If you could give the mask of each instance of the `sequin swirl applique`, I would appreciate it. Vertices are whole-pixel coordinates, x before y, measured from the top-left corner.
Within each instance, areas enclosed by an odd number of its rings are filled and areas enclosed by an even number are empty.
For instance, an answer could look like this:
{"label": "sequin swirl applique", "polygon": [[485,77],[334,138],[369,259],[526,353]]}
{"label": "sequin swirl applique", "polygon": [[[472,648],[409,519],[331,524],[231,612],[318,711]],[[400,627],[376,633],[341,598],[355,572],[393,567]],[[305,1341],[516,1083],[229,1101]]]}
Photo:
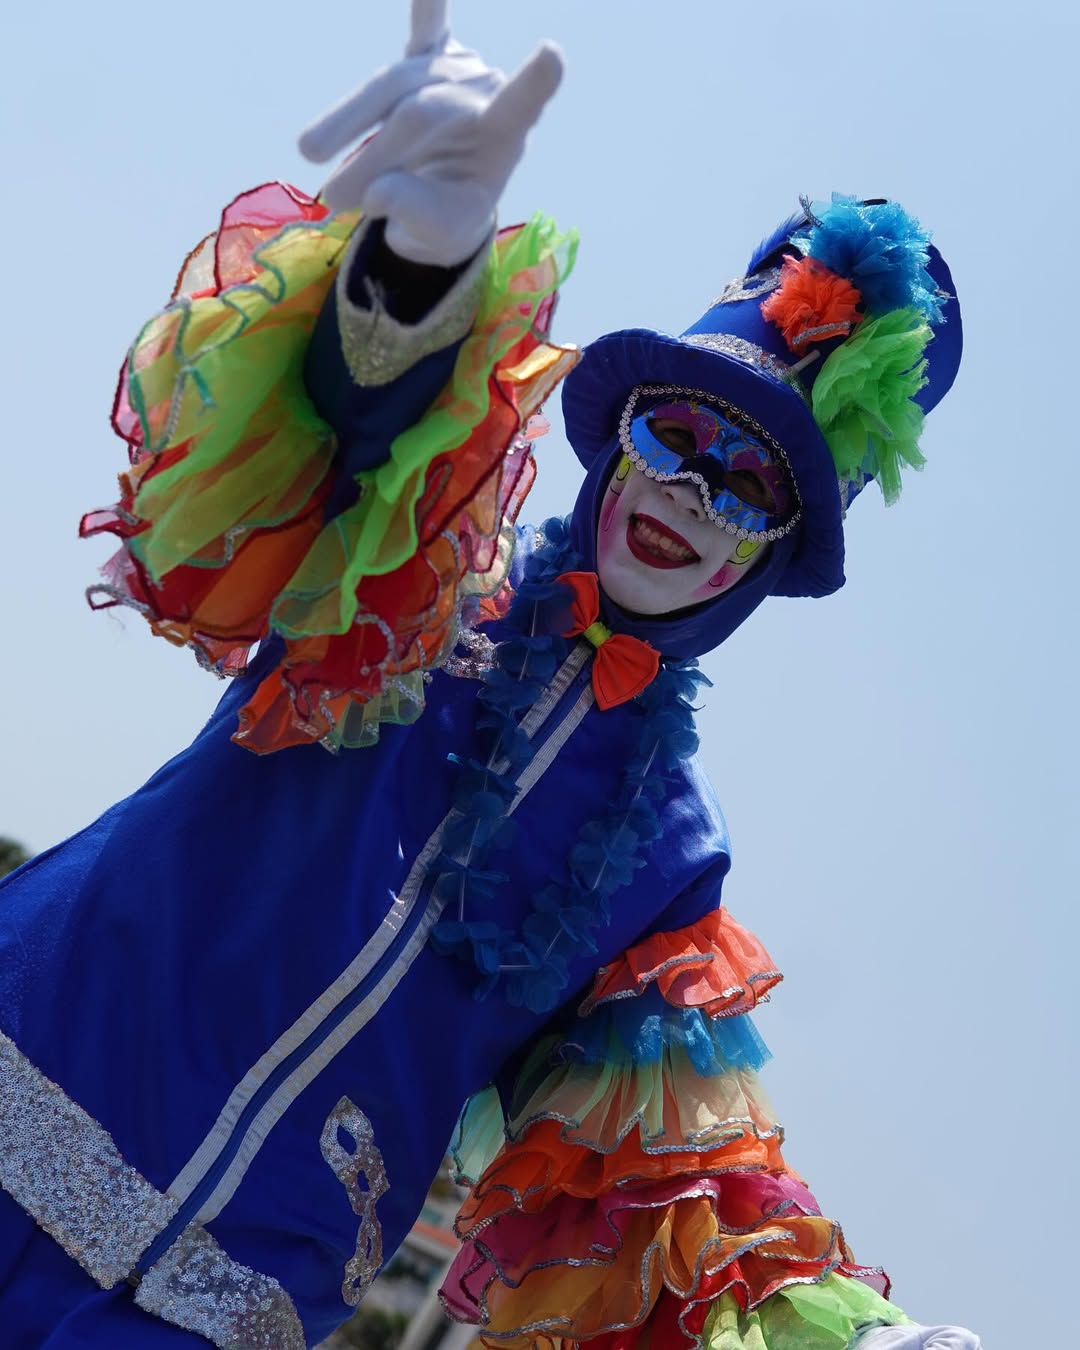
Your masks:
{"label": "sequin swirl applique", "polygon": [[[343,1301],[352,1308],[358,1306],[382,1265],[382,1229],[376,1211],[377,1201],[389,1188],[384,1162],[375,1140],[370,1119],[344,1095],[328,1116],[321,1135],[320,1146],[324,1158],[346,1190],[352,1209],[361,1218],[354,1256],[347,1261],[342,1289]],[[355,1146],[351,1153],[339,1142],[342,1132],[351,1137]],[[360,1187],[361,1176],[366,1184],[366,1190]]]}
{"label": "sequin swirl applique", "polygon": [[221,1350],[305,1350],[306,1338],[294,1305],[277,1281],[230,1258],[214,1239],[200,1224],[191,1224],[142,1278],[136,1289],[135,1302],[146,1311],[185,1330],[201,1335]]}
{"label": "sequin swirl applique", "polygon": [[463,629],[458,640],[458,646],[465,649],[462,653],[455,652],[444,662],[443,669],[448,675],[460,678],[479,679],[496,665],[495,644],[486,634],[474,629]]}
{"label": "sequin swirl applique", "polygon": [[178,1209],[180,1201],[160,1192],[124,1160],[108,1132],[29,1061],[8,1037],[0,1032],[0,1185],[102,1288],[109,1289],[124,1279],[157,1234],[163,1230]]}
{"label": "sequin swirl applique", "polygon": [[778,266],[749,277],[745,276],[733,279],[726,284],[720,296],[715,300],[710,308],[723,304],[737,303],[742,301],[759,298],[776,289],[780,282],[781,270]]}

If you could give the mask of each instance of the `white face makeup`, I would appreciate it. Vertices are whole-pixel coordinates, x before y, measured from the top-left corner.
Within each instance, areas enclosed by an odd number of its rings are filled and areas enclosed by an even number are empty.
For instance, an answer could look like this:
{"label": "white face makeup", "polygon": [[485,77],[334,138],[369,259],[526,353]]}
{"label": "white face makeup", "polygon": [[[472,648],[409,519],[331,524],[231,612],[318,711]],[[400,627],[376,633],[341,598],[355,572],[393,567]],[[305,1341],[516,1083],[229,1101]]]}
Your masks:
{"label": "white face makeup", "polygon": [[692,481],[659,482],[636,469],[624,455],[615,469],[602,501],[597,534],[597,570],[601,586],[612,600],[626,610],[643,615],[660,615],[680,610],[717,596],[732,587],[767,555],[768,543],[754,539],[741,540],[721,529],[707,516],[701,495]]}

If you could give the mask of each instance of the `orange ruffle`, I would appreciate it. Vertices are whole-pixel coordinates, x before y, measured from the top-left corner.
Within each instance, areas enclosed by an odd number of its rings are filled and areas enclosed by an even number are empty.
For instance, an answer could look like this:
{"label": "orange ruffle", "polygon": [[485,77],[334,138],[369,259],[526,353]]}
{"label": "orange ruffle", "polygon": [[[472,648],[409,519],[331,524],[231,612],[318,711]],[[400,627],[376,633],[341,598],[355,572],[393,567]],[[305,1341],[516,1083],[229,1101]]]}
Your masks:
{"label": "orange ruffle", "polygon": [[461,1250],[444,1288],[444,1299],[455,1316],[478,1315],[483,1344],[526,1348],[545,1343],[537,1334],[577,1341],[599,1337],[619,1328],[638,1327],[650,1320],[666,1290],[680,1303],[713,1299],[732,1289],[743,1306],[754,1307],[785,1285],[815,1281],[852,1260],[838,1225],[792,1204],[764,1207],[754,1178],[735,1176],[718,1184],[701,1183],[667,1200],[653,1188],[626,1188],[608,1205],[600,1219],[583,1202],[564,1196],[531,1220],[520,1216],[479,1234]]}
{"label": "orange ruffle", "polygon": [[460,1209],[454,1228],[464,1241],[503,1213],[536,1214],[563,1194],[593,1200],[627,1183],[670,1181],[676,1178],[713,1176],[733,1172],[767,1171],[779,1174],[787,1171],[780,1150],[782,1133],[773,1121],[765,1118],[732,1124],[722,1145],[698,1152],[643,1152],[636,1134],[629,1134],[612,1152],[602,1153],[565,1140],[562,1122],[551,1120],[535,1123],[520,1142],[505,1147],[483,1174]]}
{"label": "orange ruffle", "polygon": [[859,308],[862,299],[860,291],[845,278],[835,273],[811,256],[797,258],[787,257],[783,261],[780,284],[761,305],[762,316],[779,327],[789,348],[796,353],[808,344],[848,336],[862,317]]}
{"label": "orange ruffle", "polygon": [[721,907],[692,924],[674,931],[656,934],[628,949],[616,961],[599,969],[591,990],[579,1009],[582,1016],[612,999],[639,995],[654,982],[666,1001],[674,1007],[696,1008],[713,1017],[746,1013],[763,1000],[782,977],[761,943]]}

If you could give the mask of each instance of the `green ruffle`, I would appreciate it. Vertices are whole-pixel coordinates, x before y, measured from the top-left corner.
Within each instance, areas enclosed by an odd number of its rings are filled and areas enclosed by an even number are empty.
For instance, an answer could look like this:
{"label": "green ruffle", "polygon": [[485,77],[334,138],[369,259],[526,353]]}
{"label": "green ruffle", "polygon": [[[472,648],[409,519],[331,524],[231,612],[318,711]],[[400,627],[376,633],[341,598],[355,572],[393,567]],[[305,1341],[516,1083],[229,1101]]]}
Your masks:
{"label": "green ruffle", "polygon": [[150,526],[130,540],[129,547],[156,581],[180,565],[222,567],[242,534],[256,528],[273,527],[293,518],[306,506],[330,467],[335,447],[333,433],[316,413],[303,385],[303,360],[313,326],[357,217],[342,214],[286,227],[254,250],[255,278],[214,295],[180,298],[146,325],[132,346],[127,365],[127,395],[142,427],[142,445],[157,458],[175,451],[176,459],[143,478],[134,499],[134,514]]}
{"label": "green ruffle", "polygon": [[361,748],[375,744],[379,740],[381,726],[387,724],[408,725],[416,721],[424,711],[425,701],[423,672],[419,670],[393,677],[379,694],[364,702],[352,702],[321,742],[329,749],[336,751],[345,748]]}
{"label": "green ruffle", "polygon": [[911,1323],[905,1314],[859,1281],[833,1273],[818,1283],[786,1286],[752,1311],[743,1311],[732,1294],[724,1294],[710,1310],[704,1326],[702,1340],[703,1350],[847,1350],[857,1333],[869,1327]]}
{"label": "green ruffle", "polygon": [[863,322],[849,339],[827,358],[813,386],[812,411],[829,447],[840,479],[861,484],[865,474],[875,477],[888,504],[899,498],[901,465],[920,468],[926,463],[917,445],[925,417],[914,396],[927,384],[925,349],[933,334],[919,310],[907,307]]}
{"label": "green ruffle", "polygon": [[317,633],[345,633],[357,613],[356,586],[363,577],[390,574],[417,551],[416,507],[427,485],[427,469],[437,456],[461,447],[489,412],[491,374],[499,361],[530,332],[544,303],[568,275],[576,255],[577,233],[560,234],[551,219],[537,214],[525,227],[499,235],[489,257],[480,306],[471,333],[461,346],[450,383],[422,418],[394,439],[388,461],[356,476],[363,489],[358,502],[327,525],[274,607],[274,629],[293,639]]}

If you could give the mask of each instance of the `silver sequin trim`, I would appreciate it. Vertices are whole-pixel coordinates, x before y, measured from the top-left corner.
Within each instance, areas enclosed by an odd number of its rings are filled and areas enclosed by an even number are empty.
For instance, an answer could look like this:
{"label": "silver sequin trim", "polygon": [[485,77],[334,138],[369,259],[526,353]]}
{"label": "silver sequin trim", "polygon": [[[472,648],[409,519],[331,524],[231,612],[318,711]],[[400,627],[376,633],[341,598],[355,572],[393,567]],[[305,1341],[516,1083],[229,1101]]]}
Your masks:
{"label": "silver sequin trim", "polygon": [[750,277],[739,277],[728,282],[720,296],[713,302],[713,306],[759,298],[778,287],[782,269],[776,267]]}
{"label": "silver sequin trim", "polygon": [[758,345],[748,340],[734,335],[722,333],[697,333],[686,335],[681,340],[691,345],[717,351],[762,370],[784,383],[790,385],[805,398],[805,394],[797,378],[792,375],[790,365]]}
{"label": "silver sequin trim", "polygon": [[107,1131],[31,1063],[6,1036],[0,1033],[0,1186],[103,1288],[108,1289],[124,1279],[148,1246],[175,1214],[180,1201],[161,1193],[124,1160]]}
{"label": "silver sequin trim", "polygon": [[[344,1095],[327,1118],[320,1140],[322,1155],[346,1190],[352,1209],[361,1218],[354,1256],[346,1262],[342,1294],[344,1302],[353,1308],[359,1305],[382,1265],[383,1253],[381,1225],[376,1212],[377,1201],[389,1188],[383,1157],[375,1142],[371,1120]],[[355,1147],[350,1152],[340,1142],[341,1131],[352,1137]]]}
{"label": "silver sequin trim", "polygon": [[369,284],[371,308],[363,309],[351,303],[347,293],[347,280],[352,261],[367,229],[361,226],[354,235],[344,256],[337,278],[337,304],[341,346],[347,367],[357,385],[372,387],[385,385],[398,378],[423,358],[452,344],[466,335],[473,323],[486,282],[491,255],[490,240],[482,248],[445,297],[417,324],[402,324],[390,316],[384,305],[381,292]]}
{"label": "silver sequin trim", "polygon": [[305,1350],[305,1335],[293,1303],[277,1281],[231,1259],[204,1228],[193,1223],[143,1277],[136,1290],[135,1301],[143,1309],[175,1325],[202,1336],[222,1350]]}

